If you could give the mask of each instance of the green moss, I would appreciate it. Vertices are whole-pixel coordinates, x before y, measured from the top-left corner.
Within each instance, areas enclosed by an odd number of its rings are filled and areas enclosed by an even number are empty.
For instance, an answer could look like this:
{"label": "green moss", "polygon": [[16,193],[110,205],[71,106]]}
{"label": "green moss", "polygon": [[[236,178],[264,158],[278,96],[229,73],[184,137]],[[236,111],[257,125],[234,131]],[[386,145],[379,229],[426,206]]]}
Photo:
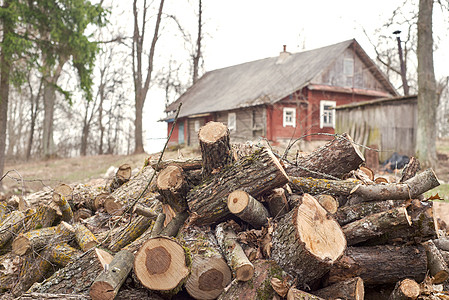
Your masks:
{"label": "green moss", "polygon": [[271,278],[267,278],[256,291],[257,298],[255,299],[262,300],[266,300],[273,299],[274,293],[274,291],[271,285]]}

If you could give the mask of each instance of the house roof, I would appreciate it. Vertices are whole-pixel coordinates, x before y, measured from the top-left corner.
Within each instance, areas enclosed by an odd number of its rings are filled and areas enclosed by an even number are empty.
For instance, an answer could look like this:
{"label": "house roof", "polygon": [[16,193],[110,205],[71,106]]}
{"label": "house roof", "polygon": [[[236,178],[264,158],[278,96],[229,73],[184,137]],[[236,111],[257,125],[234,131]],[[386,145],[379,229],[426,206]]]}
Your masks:
{"label": "house roof", "polygon": [[[211,71],[206,73],[178,99],[167,107],[166,112],[174,112],[181,102],[182,106],[179,117],[182,117],[254,106],[264,104],[272,104],[310,84],[317,75],[331,65],[347,48],[352,46],[358,55],[371,70],[373,74],[392,95],[397,95],[396,90],[356,41],[352,39],[343,42],[320,48],[284,56],[271,57]],[[169,116],[164,120],[169,120],[173,116]]]}
{"label": "house roof", "polygon": [[405,96],[394,97],[375,99],[373,100],[354,103],[344,105],[340,105],[335,107],[336,110],[349,110],[358,108],[371,106],[388,105],[399,105],[404,103],[417,102],[417,95],[409,95]]}

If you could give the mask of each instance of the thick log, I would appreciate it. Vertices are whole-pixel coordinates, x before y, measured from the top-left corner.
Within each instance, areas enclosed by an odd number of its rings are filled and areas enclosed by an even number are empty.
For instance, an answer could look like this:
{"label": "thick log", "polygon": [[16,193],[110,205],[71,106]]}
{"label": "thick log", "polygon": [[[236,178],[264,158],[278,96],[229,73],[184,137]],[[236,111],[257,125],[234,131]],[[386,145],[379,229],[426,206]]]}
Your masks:
{"label": "thick log", "polygon": [[297,289],[293,287],[291,287],[288,292],[287,296],[287,300],[305,300],[303,299],[312,300],[324,300],[324,299],[320,297]]}
{"label": "thick log", "polygon": [[417,158],[413,157],[411,157],[409,162],[404,168],[402,171],[401,176],[401,180],[400,178],[399,182],[404,182],[414,177],[420,170],[421,169],[419,160]]}
{"label": "thick log", "polygon": [[114,191],[126,182],[130,180],[132,173],[132,169],[130,165],[128,164],[123,164],[118,167],[118,168],[113,179],[108,188],[109,193],[111,193]]}
{"label": "thick log", "polygon": [[225,287],[231,282],[232,274],[223,256],[213,233],[204,228],[190,227],[182,231],[180,235],[182,242],[189,250],[192,256],[192,262],[190,275],[185,284],[186,291],[195,299],[216,299],[222,292]]}
{"label": "thick log", "polygon": [[74,229],[75,227],[75,238],[78,244],[83,251],[86,251],[91,248],[96,246],[99,242],[95,236],[87,227],[82,224],[77,223],[79,224],[75,224]]}
{"label": "thick log", "polygon": [[277,189],[273,189],[272,193],[265,199],[268,205],[268,208],[270,212],[270,214],[274,219],[278,219],[280,218],[290,211],[289,203],[288,202],[284,188],[275,188]]}
{"label": "thick log", "polygon": [[417,299],[420,294],[420,287],[418,283],[414,280],[406,278],[406,279],[399,281],[396,285],[393,291],[390,295],[389,300],[413,300]]}
{"label": "thick log", "polygon": [[149,166],[151,166],[154,170],[159,172],[160,171],[166,167],[170,165],[176,165],[180,167],[185,171],[193,170],[197,170],[202,168],[202,158],[200,157],[195,157],[193,158],[180,159],[168,160],[161,160],[159,164],[157,159],[154,159],[149,162]]}
{"label": "thick log", "polygon": [[[362,154],[358,149],[358,146],[354,145],[352,138],[346,134],[343,135],[334,137],[336,138],[325,145],[317,149],[307,156],[298,158],[295,166],[293,165],[287,167],[286,171],[289,176],[294,177],[330,178],[334,177],[341,178],[352,170],[356,170],[365,160]],[[330,177],[325,175],[330,175]]]}
{"label": "thick log", "polygon": [[275,299],[276,292],[274,290],[271,284],[272,278],[276,278],[282,281],[285,279],[290,280],[280,267],[272,260],[263,260],[261,259],[254,262],[254,275],[252,279],[248,281],[243,281],[233,280],[230,285],[224,289],[223,293],[217,298],[220,300],[237,299],[242,300],[265,299]]}
{"label": "thick log", "polygon": [[93,300],[104,300],[108,299],[113,300],[117,295],[119,290],[132,268],[134,259],[134,255],[130,251],[122,250],[115,255],[114,258],[107,269],[102,271],[95,280],[90,289],[90,293],[89,294]]}
{"label": "thick log", "polygon": [[324,194],[319,195],[315,196],[315,198],[326,211],[333,215],[337,212],[339,205],[338,201],[332,196],[330,195]]}
{"label": "thick log", "polygon": [[237,240],[237,236],[234,230],[228,226],[224,223],[220,223],[222,224],[217,225],[215,233],[217,240],[229,266],[233,272],[235,278],[239,281],[248,281],[253,277],[254,273],[254,267],[247,257]]}
{"label": "thick log", "polygon": [[298,285],[308,285],[323,275],[331,268],[332,264],[342,256],[346,247],[346,242],[344,234],[339,225],[336,221],[332,219],[324,209],[312,196],[305,194],[302,198],[302,202],[282,219],[278,222],[272,236],[272,257],[285,271],[298,278]]}
{"label": "thick log", "polygon": [[303,193],[307,193],[313,195],[328,194],[334,196],[348,196],[353,189],[357,186],[360,181],[355,180],[351,179],[345,180],[334,180],[320,179],[300,177],[290,177],[290,183],[293,191]]}
{"label": "thick log", "polygon": [[135,255],[134,264],[134,273],[139,281],[147,288],[151,290],[170,292],[176,294],[182,286],[189,274],[189,265],[191,260],[190,256],[179,243],[166,237],[156,237],[150,239],[145,242]]}
{"label": "thick log", "polygon": [[230,143],[230,134],[227,126],[219,122],[208,122],[207,124],[201,127],[198,133],[198,137],[202,156],[202,174],[203,178],[207,178],[212,174],[218,173],[222,168],[234,162],[234,159]]}
{"label": "thick log", "polygon": [[336,299],[355,300],[364,300],[365,291],[364,286],[363,279],[359,277],[355,277],[341,282],[336,283],[322,289],[312,292],[315,295],[327,299],[332,300]]}
{"label": "thick log", "polygon": [[73,220],[73,211],[67,199],[67,197],[60,194],[56,192],[54,192],[52,197],[53,201],[53,202],[57,204],[62,214],[62,220],[66,222],[71,223]]}
{"label": "thick log", "polygon": [[79,295],[74,294],[70,294],[50,293],[26,293],[19,296],[21,297],[16,298],[16,300],[41,300],[39,299],[46,300],[90,300],[90,299],[87,295],[77,294]]}
{"label": "thick log", "polygon": [[56,218],[57,213],[55,208],[48,205],[39,205],[31,215],[27,217],[26,222],[20,231],[21,232],[27,232],[33,230],[52,226]]}
{"label": "thick log", "polygon": [[351,192],[351,203],[353,204],[359,202],[381,200],[398,200],[415,199],[420,195],[440,185],[435,173],[432,169],[428,169],[408,180],[402,183],[379,184],[375,185],[357,185]]}
{"label": "thick log", "polygon": [[6,216],[0,224],[0,249],[7,245],[10,240],[19,232],[23,225],[23,220],[24,222],[25,217],[24,213],[16,210],[6,215]]}
{"label": "thick log", "polygon": [[51,263],[64,267],[70,263],[73,259],[81,255],[82,253],[81,251],[68,245],[67,243],[59,243],[61,244],[51,245],[48,247],[49,259]]}
{"label": "thick log", "polygon": [[108,247],[111,251],[116,252],[120,251],[121,249],[135,240],[145,232],[152,224],[152,220],[147,217],[139,216],[134,218],[132,222],[123,227],[113,235],[110,242]]}
{"label": "thick log", "polygon": [[268,211],[262,203],[257,200],[247,193],[241,190],[236,190],[229,194],[227,201],[227,206],[230,212],[251,225],[256,228],[259,228],[267,224],[268,220],[270,216]]}
{"label": "thick log", "polygon": [[428,269],[430,274],[433,278],[433,283],[438,284],[442,283],[449,278],[449,270],[447,265],[442,255],[438,249],[435,245],[431,239],[427,241],[422,243],[425,249],[427,257],[427,261]]}
{"label": "thick log", "polygon": [[184,175],[182,168],[172,165],[174,166],[168,166],[162,170],[160,172],[157,177],[157,186],[159,193],[162,197],[162,202],[166,204],[170,205],[175,212],[181,212],[186,210],[187,208],[186,196],[190,188]]}
{"label": "thick log", "polygon": [[427,262],[425,249],[421,246],[405,246],[399,247],[386,245],[384,246],[360,247],[349,247],[343,257],[333,265],[328,275],[327,283],[330,284],[346,280],[355,277],[361,277],[366,285],[370,285],[395,284],[400,280],[407,278],[413,279],[420,283],[423,280],[427,271]]}
{"label": "thick log", "polygon": [[201,185],[194,188],[187,194],[187,202],[190,210],[195,216],[193,223],[201,225],[215,224],[226,218],[230,213],[226,205],[228,195],[235,190],[242,190],[255,197],[257,197],[274,189],[283,186],[288,180],[288,178],[279,162],[269,149],[264,148],[255,152],[252,156],[241,159],[223,170]]}
{"label": "thick log", "polygon": [[105,192],[103,188],[97,188],[89,185],[83,184],[79,184],[74,186],[72,196],[72,203],[76,211],[81,208],[85,208],[90,210],[94,212],[96,211],[101,207],[103,207],[104,198],[110,194]]}
{"label": "thick log", "polygon": [[345,225],[342,229],[345,235],[348,245],[354,245],[382,235],[388,234],[400,227],[404,226],[411,226],[411,220],[407,213],[406,207],[398,207],[387,211],[371,215],[364,218]]}
{"label": "thick log", "polygon": [[383,201],[363,202],[361,203],[339,207],[334,217],[341,226],[345,225],[352,222],[362,219],[367,216],[389,210],[402,205],[406,202],[402,200],[385,200]]}

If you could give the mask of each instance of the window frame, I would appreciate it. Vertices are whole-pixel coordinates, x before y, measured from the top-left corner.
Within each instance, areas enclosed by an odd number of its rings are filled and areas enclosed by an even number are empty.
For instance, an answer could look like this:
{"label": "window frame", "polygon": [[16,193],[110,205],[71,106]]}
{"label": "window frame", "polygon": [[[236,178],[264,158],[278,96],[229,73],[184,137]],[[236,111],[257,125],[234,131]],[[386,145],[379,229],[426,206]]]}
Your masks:
{"label": "window frame", "polygon": [[[296,127],[296,108],[292,107],[283,107],[283,127],[292,126],[292,127]],[[292,119],[291,121],[287,121],[286,119],[288,111],[292,113],[291,117]]]}
{"label": "window frame", "polygon": [[[336,101],[328,100],[321,100],[320,103],[320,128],[328,127],[335,128],[336,114],[335,109],[336,105]],[[324,123],[325,113],[324,109],[325,107],[326,106],[330,106],[334,108],[330,110],[328,110],[332,113],[332,117],[331,122],[328,122]]]}
{"label": "window frame", "polygon": [[[234,112],[229,112],[228,115],[228,119],[227,126],[230,132],[236,131],[237,129],[237,122],[236,113]],[[232,125],[231,123],[234,123],[232,127]],[[233,122],[232,121],[233,118]]]}
{"label": "window frame", "polygon": [[200,126],[201,128],[200,120],[194,120],[194,130],[195,132],[199,132]]}

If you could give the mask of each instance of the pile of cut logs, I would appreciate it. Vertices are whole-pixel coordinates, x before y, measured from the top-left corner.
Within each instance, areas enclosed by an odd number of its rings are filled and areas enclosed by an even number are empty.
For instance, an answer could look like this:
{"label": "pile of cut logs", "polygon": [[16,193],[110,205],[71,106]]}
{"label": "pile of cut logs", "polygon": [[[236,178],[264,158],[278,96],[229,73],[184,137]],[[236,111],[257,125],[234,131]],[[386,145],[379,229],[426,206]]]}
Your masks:
{"label": "pile of cut logs", "polygon": [[449,276],[449,240],[444,238],[444,230],[439,230],[433,216],[431,199],[424,199],[423,194],[440,184],[431,168],[420,173],[418,160],[412,159],[395,183],[379,177],[366,167],[361,153],[348,135],[338,135],[322,147],[292,162],[275,155],[268,147],[240,144],[230,145],[229,129],[221,123],[209,122],[198,133],[202,158],[175,160],[148,160],[138,174],[132,176],[129,164],[121,166],[110,184],[100,188],[84,185],[61,185],[52,190],[41,191],[22,198],[14,197],[0,204],[0,291],[5,298],[32,299],[338,299],[445,299],[445,283]]}

